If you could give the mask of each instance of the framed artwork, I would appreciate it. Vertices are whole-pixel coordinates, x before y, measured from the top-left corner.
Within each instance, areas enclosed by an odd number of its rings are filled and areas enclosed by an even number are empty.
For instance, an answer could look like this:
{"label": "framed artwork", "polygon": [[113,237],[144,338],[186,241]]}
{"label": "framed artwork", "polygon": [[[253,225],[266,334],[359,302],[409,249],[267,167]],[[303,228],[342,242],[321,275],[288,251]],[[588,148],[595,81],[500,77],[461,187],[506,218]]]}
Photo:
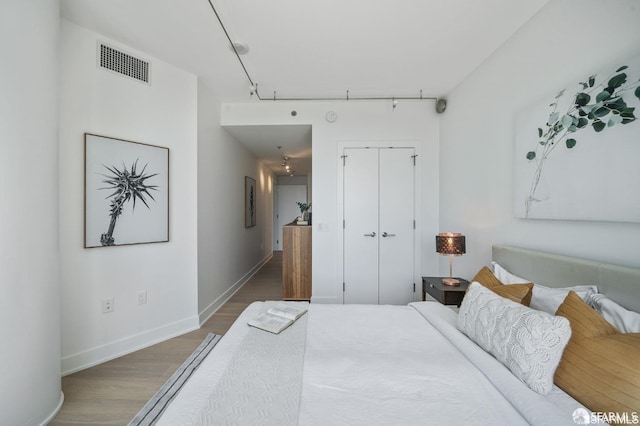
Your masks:
{"label": "framed artwork", "polygon": [[515,183],[515,216],[519,218],[640,222],[640,168],[637,163],[640,156],[640,121],[636,115],[640,109],[640,56],[575,80],[574,84],[543,99],[517,115],[514,169]]}
{"label": "framed artwork", "polygon": [[169,242],[169,149],[162,147],[87,133],[85,133],[84,141],[85,149],[85,218],[84,247],[89,248],[163,242]]}
{"label": "framed artwork", "polygon": [[245,228],[252,227],[256,225],[256,181],[248,176],[245,176]]}

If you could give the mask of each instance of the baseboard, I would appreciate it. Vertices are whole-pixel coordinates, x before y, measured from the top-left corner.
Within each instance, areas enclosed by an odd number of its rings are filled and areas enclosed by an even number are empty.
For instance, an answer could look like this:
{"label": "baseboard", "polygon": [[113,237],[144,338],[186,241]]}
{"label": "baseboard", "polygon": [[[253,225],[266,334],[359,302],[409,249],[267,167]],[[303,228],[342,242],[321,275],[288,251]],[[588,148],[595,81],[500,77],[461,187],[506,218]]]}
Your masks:
{"label": "baseboard", "polygon": [[273,256],[273,252],[271,252],[249,271],[220,296],[207,306],[203,311],[199,313],[199,323],[201,327],[224,303],[225,303],[269,261]]}
{"label": "baseboard", "polygon": [[274,256],[272,251],[255,266],[197,316],[194,316],[151,330],[75,354],[64,357],[61,360],[62,377],[139,350],[198,329],[230,298]]}
{"label": "baseboard", "polygon": [[75,354],[67,356],[62,358],[61,363],[62,377],[73,373],[102,363],[156,344],[192,331],[199,329],[198,316],[194,316],[169,324],[131,336]]}
{"label": "baseboard", "polygon": [[62,407],[62,406],[64,402],[64,393],[60,390],[60,395],[58,403],[54,409],[45,420],[39,425],[43,426],[48,425],[56,416]]}

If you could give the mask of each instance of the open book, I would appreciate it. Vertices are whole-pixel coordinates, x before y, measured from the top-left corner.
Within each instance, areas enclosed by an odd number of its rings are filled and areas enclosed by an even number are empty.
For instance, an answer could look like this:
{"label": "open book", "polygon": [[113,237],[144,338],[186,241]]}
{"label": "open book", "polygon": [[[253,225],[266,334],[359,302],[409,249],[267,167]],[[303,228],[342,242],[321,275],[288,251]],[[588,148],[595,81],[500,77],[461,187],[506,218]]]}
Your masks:
{"label": "open book", "polygon": [[305,313],[307,312],[307,308],[301,307],[295,307],[281,303],[279,303],[257,317],[249,321],[248,325],[276,334],[278,334],[292,324]]}

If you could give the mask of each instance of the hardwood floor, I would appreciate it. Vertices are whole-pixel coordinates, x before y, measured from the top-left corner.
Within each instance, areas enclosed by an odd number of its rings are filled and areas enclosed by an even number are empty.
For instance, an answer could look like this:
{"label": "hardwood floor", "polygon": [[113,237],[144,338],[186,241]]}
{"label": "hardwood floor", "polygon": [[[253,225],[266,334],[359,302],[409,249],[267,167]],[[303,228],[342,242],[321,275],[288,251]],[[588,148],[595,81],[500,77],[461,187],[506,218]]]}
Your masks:
{"label": "hardwood floor", "polygon": [[214,314],[200,329],[88,369],[67,376],[62,379],[62,387],[65,397],[63,406],[50,425],[126,425],[202,341],[208,333],[224,334],[243,310],[254,301],[267,300],[280,300],[282,296],[282,252],[274,252],[274,257]]}

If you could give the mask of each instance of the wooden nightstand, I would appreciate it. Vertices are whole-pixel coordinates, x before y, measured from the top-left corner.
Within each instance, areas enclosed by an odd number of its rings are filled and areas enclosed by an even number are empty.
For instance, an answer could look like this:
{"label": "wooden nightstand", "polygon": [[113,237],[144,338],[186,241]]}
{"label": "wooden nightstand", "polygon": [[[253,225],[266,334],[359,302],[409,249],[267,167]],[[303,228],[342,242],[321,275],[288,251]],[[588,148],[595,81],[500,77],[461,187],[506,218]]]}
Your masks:
{"label": "wooden nightstand", "polygon": [[470,283],[468,281],[461,278],[457,278],[460,282],[460,286],[450,286],[442,283],[442,279],[448,277],[422,277],[422,301],[426,300],[426,295],[427,293],[439,302],[445,305],[453,305],[460,306],[466,291]]}

